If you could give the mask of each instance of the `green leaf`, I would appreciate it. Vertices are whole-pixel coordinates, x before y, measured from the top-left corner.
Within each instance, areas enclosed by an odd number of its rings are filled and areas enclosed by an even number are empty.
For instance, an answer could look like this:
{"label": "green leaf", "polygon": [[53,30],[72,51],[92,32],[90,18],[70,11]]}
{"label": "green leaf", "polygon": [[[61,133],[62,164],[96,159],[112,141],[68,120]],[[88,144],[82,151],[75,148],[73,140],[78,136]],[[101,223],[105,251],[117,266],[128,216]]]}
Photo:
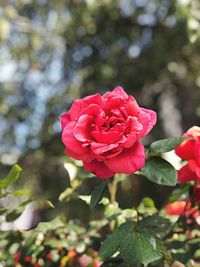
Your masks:
{"label": "green leaf", "polygon": [[150,152],[157,153],[163,153],[168,152],[174,149],[185,140],[189,139],[187,138],[189,137],[171,137],[173,138],[164,139],[156,141],[152,143],[149,149]]}
{"label": "green leaf", "polygon": [[118,249],[120,244],[120,240],[117,233],[119,232],[114,232],[114,233],[108,236],[104,241],[101,247],[100,246],[99,255],[102,259],[107,259],[111,257]]}
{"label": "green leaf", "polygon": [[6,215],[6,220],[7,222],[11,222],[15,220],[22,214],[26,207],[31,201],[32,200],[26,200],[26,201],[22,203],[15,209],[14,209]]}
{"label": "green leaf", "polygon": [[123,224],[118,228],[110,235],[105,239],[100,248],[99,252],[99,256],[103,259],[107,259],[109,258],[119,249],[121,240],[123,239],[125,235],[133,230],[133,224],[131,221],[127,221],[127,222]]}
{"label": "green leaf", "polygon": [[26,196],[30,196],[31,194],[31,193],[30,189],[24,188],[25,189],[20,189],[13,191],[7,193],[17,197]]}
{"label": "green leaf", "polygon": [[14,210],[7,214],[6,217],[6,221],[8,222],[12,222],[16,220],[22,213],[23,211],[18,209],[14,209]]}
{"label": "green leaf", "polygon": [[140,222],[140,227],[141,231],[144,231],[145,228],[148,232],[157,233],[166,233],[166,230],[168,230],[171,224],[169,220],[158,215],[151,215],[153,216],[144,217]]}
{"label": "green leaf", "polygon": [[102,181],[99,185],[95,187],[91,194],[90,204],[90,208],[94,208],[101,200],[103,196],[104,191],[106,187],[107,183],[106,181]]}
{"label": "green leaf", "polygon": [[31,194],[31,193],[30,189],[18,189],[14,191],[6,191],[6,193],[4,189],[3,191],[5,192],[0,192],[0,198],[4,198],[8,196],[8,195],[12,195],[18,197],[24,196],[28,196],[28,198]]}
{"label": "green leaf", "polygon": [[15,164],[12,168],[8,175],[4,178],[5,179],[0,180],[0,189],[4,189],[8,187],[10,185],[14,183],[19,179],[21,171],[22,171],[21,167],[19,165]]}
{"label": "green leaf", "polygon": [[155,183],[163,185],[171,186],[175,186],[177,182],[177,174],[175,168],[167,161],[162,158],[158,157],[150,157],[146,162],[144,167],[141,170],[144,175],[145,176],[150,180]]}
{"label": "green leaf", "polygon": [[7,212],[7,209],[5,208],[0,208],[0,215],[2,215]]}
{"label": "green leaf", "polygon": [[51,230],[54,230],[60,227],[66,226],[65,225],[59,217],[56,217],[56,218],[48,222],[40,222],[36,228],[35,227],[35,231],[39,231],[44,232]]}
{"label": "green leaf", "polygon": [[162,253],[159,248],[157,240],[153,237],[145,236],[147,235],[137,232],[133,232],[126,235],[125,235],[120,244],[120,252],[122,257],[125,261],[126,262],[131,264],[132,263],[148,265],[150,263],[160,259],[162,257]]}

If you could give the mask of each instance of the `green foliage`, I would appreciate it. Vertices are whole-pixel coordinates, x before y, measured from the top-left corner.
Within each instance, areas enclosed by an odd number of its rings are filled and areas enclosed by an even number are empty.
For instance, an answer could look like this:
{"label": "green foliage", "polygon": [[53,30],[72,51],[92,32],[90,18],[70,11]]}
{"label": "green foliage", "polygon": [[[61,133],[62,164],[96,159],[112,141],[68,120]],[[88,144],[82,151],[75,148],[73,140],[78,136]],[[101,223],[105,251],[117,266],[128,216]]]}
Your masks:
{"label": "green foliage", "polygon": [[150,263],[154,262],[162,258],[162,251],[160,251],[160,248],[157,241],[154,237],[150,236],[137,232],[133,232],[125,235],[120,245],[120,252],[125,261],[126,262],[130,264],[131,263],[143,264],[146,266]]}
{"label": "green foliage", "polygon": [[[0,208],[0,214],[5,216],[6,221],[8,222],[12,222],[18,218],[22,213],[27,205],[33,201],[29,198],[30,196],[30,191],[26,189],[12,190],[9,189],[11,185],[14,185],[18,180],[22,171],[21,167],[19,165],[15,164],[9,173],[4,179],[0,180],[0,200],[4,199],[5,198],[10,195],[14,197],[15,202],[19,204],[15,205],[17,204],[12,205],[12,207],[4,207]],[[25,200],[21,199],[21,197],[25,197]]]}
{"label": "green foliage", "polygon": [[103,196],[103,194],[107,185],[107,181],[101,181],[99,185],[94,188],[91,194],[90,205],[91,208],[94,208],[101,200]]}
{"label": "green foliage", "polygon": [[0,180],[0,189],[5,189],[9,186],[16,182],[19,179],[21,171],[22,171],[21,167],[19,165],[15,164],[12,168],[10,172],[4,179]]}
{"label": "green foliage", "polygon": [[29,199],[25,201],[21,203],[19,203],[21,204],[16,207],[18,208],[13,209],[6,214],[6,221],[8,222],[12,222],[18,218],[23,212],[24,211],[26,206],[30,203],[31,203],[31,199],[30,201]]}
{"label": "green foliage", "polygon": [[37,231],[46,233],[48,231],[52,231],[57,229],[61,227],[64,227],[65,224],[64,223],[59,217],[56,218],[48,222],[40,222],[35,229]]}
{"label": "green foliage", "polygon": [[168,152],[174,149],[185,140],[189,139],[186,137],[171,137],[173,138],[164,139],[156,141],[151,144],[149,148],[150,153],[163,153]]}
{"label": "green foliage", "polygon": [[144,167],[141,170],[144,175],[145,176],[150,180],[155,183],[162,185],[173,186],[175,186],[177,182],[177,174],[175,168],[167,161],[162,158],[158,157],[151,157],[147,159],[147,160]]}
{"label": "green foliage", "polygon": [[169,229],[170,229],[171,223],[169,220],[169,219],[162,217],[157,214],[156,214],[149,216],[145,217],[141,220],[140,225],[141,231],[145,231],[146,233],[150,232],[159,236],[163,236],[164,233],[164,236]]}
{"label": "green foliage", "polygon": [[109,258],[118,250],[121,256],[126,263],[131,264],[129,263],[145,264],[145,265],[155,261],[161,258],[166,251],[158,240],[152,235],[140,232],[137,231],[136,225],[133,224],[133,222],[128,221],[123,224],[118,228],[110,235],[106,238],[101,247],[99,252],[99,256],[105,259]]}
{"label": "green foliage", "polygon": [[118,228],[110,235],[105,239],[99,251],[99,256],[105,259],[109,258],[119,249],[121,242],[127,233],[132,232],[134,224],[130,221],[127,221],[127,222],[123,224]]}

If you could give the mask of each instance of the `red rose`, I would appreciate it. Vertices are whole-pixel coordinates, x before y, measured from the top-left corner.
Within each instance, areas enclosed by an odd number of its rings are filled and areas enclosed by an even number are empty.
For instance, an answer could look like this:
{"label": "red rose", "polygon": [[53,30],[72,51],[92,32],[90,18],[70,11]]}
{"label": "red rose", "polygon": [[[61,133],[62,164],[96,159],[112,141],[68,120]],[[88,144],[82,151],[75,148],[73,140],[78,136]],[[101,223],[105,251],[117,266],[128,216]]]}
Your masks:
{"label": "red rose", "polygon": [[83,165],[86,170],[94,173],[97,177],[104,178],[108,178],[117,173],[124,173],[128,174],[133,173],[144,166],[145,160],[145,151],[140,139],[146,136],[150,131],[156,122],[156,112],[139,107],[134,97],[127,95],[121,87],[117,87],[111,92],[107,92],[102,96],[98,94],[93,95],[80,99],[74,101],[69,111],[61,116],[62,134],[62,140],[66,147],[65,153],[76,159],[83,161]]}
{"label": "red rose", "polygon": [[195,126],[191,128],[182,136],[188,137],[192,137],[194,138],[190,140],[186,140],[175,149],[176,154],[184,160],[186,160],[189,162],[181,168],[178,172],[178,178],[179,182],[183,182],[194,181],[200,183],[200,127]]}

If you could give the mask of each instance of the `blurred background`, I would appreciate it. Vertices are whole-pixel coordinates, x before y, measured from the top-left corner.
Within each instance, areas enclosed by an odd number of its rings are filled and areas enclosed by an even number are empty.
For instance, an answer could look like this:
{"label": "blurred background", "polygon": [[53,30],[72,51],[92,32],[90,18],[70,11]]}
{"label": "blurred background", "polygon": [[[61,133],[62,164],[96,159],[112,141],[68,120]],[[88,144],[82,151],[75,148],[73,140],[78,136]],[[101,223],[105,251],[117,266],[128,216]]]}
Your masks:
{"label": "blurred background", "polygon": [[[75,98],[83,97],[89,94],[100,93],[113,89],[117,85],[121,85],[128,93],[133,95],[141,106],[155,110],[158,114],[158,123],[151,133],[145,140],[146,144],[158,139],[173,136],[179,136],[192,125],[199,125],[200,111],[200,2],[196,0],[61,0],[54,1],[39,0],[1,0],[0,5],[0,173],[2,178],[16,161],[23,169],[22,185],[30,187],[37,198],[47,198],[54,202],[58,201],[59,196],[70,184],[70,180],[76,175],[80,177],[88,177],[87,173],[81,168],[79,163],[71,160],[64,153],[64,147],[61,141],[61,131],[59,119],[60,114],[65,112]],[[129,192],[129,198],[120,193],[121,202],[126,206],[131,206],[143,195],[148,195],[149,184],[141,179],[140,182],[132,179],[130,184],[125,184],[124,188]],[[85,204],[80,201],[69,204],[65,211],[72,217],[81,216],[79,212],[86,213],[81,207]],[[158,195],[158,206],[163,204],[159,199],[160,193],[163,189],[155,185],[151,191],[151,197]],[[90,193],[92,180],[88,184],[82,186],[81,193]],[[137,194],[133,200],[134,190]]]}

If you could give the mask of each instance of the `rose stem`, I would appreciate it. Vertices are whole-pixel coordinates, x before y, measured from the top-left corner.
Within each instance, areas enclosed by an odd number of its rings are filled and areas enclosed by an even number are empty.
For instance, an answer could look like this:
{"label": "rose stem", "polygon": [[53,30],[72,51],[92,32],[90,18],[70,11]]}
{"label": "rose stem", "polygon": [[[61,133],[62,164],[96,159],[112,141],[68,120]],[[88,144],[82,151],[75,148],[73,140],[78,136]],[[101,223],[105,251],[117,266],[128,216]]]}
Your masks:
{"label": "rose stem", "polygon": [[111,203],[114,203],[116,199],[117,185],[117,181],[113,176],[113,179],[109,179],[108,183],[108,187],[110,195],[110,199]]}

